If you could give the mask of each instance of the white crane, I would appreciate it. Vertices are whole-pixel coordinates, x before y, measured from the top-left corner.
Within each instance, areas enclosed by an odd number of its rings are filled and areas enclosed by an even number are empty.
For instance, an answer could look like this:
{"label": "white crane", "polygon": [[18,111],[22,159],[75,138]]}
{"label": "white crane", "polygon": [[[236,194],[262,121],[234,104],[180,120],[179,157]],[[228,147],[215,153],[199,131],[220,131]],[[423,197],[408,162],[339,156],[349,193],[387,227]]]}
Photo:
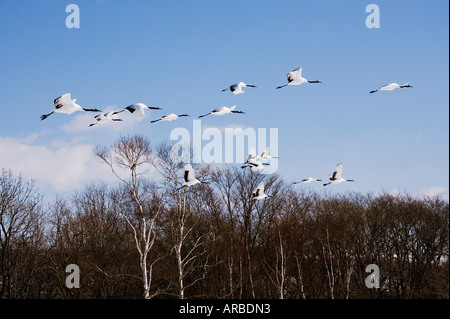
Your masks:
{"label": "white crane", "polygon": [[309,177],[307,178],[300,180],[302,181],[297,181],[293,182],[293,184],[304,183],[309,183],[315,181],[322,181],[322,180],[318,178]]}
{"label": "white crane", "polygon": [[253,147],[249,149],[248,158],[248,160],[246,161],[253,160],[258,160],[260,156],[256,155],[256,151]]}
{"label": "white crane", "polygon": [[71,99],[71,93],[67,93],[55,99],[54,98],[54,103],[55,109],[51,112],[49,114],[41,115],[41,120],[43,120],[50,116],[51,114],[56,113],[71,114],[77,111],[79,111],[101,112],[101,111],[95,108],[94,109],[90,109],[84,108],[79,105],[76,103],[76,99]]}
{"label": "white crane", "polygon": [[256,158],[254,154],[249,154],[248,157],[247,161],[241,167],[242,169],[248,167],[254,172],[263,170],[265,165],[270,165],[267,163],[263,163],[257,160],[257,156]]}
{"label": "white crane", "polygon": [[207,114],[201,115],[198,117],[201,118],[210,115],[223,115],[231,113],[236,113],[245,114],[245,112],[241,111],[235,111],[236,105],[234,105],[230,107],[223,106],[215,109]]}
{"label": "white crane", "polygon": [[412,86],[407,83],[406,83],[402,85],[398,85],[400,84],[393,82],[395,83],[390,83],[385,85],[381,87],[377,90],[373,90],[369,92],[371,94],[380,91],[391,91],[398,88],[412,88]]}
{"label": "white crane", "polygon": [[265,151],[262,152],[261,156],[258,157],[261,159],[268,159],[270,160],[272,158],[279,158],[277,157],[271,156],[269,153],[270,150],[269,147],[266,147]]}
{"label": "white crane", "polygon": [[125,109],[132,113],[138,121],[144,120],[145,116],[144,110],[146,109],[161,110],[161,108],[148,106],[142,103],[135,103],[126,107]]}
{"label": "white crane", "polygon": [[245,91],[241,89],[245,87],[256,87],[256,86],[251,84],[247,84],[243,82],[240,82],[230,85],[230,87],[222,90],[222,92],[229,90],[234,94],[236,95],[240,94],[245,93]]}
{"label": "white crane", "polygon": [[151,123],[154,123],[160,121],[172,121],[178,119],[179,117],[183,117],[190,116],[187,114],[181,114],[179,115],[172,113],[167,115],[161,117],[161,118],[151,121]]}
{"label": "white crane", "polygon": [[94,118],[96,121],[96,122],[89,125],[89,127],[91,127],[97,124],[100,124],[105,123],[111,121],[122,121],[122,119],[117,118],[114,116],[126,110],[122,110],[120,111],[112,111],[105,114],[106,113],[101,113],[95,116]]}
{"label": "white crane", "polygon": [[341,163],[339,163],[333,173],[329,176],[330,182],[323,184],[323,186],[326,186],[330,184],[339,184],[343,182],[354,182],[354,180],[352,179],[346,179],[342,178],[343,164]]}
{"label": "white crane", "polygon": [[260,182],[257,187],[253,190],[252,195],[252,200],[260,200],[270,196],[264,193],[264,182]]}
{"label": "white crane", "polygon": [[193,169],[191,164],[186,164],[184,167],[184,181],[182,184],[182,185],[178,190],[184,187],[189,187],[202,182],[195,178],[195,174],[194,169]]}
{"label": "white crane", "polygon": [[302,71],[302,68],[298,67],[289,73],[288,72],[287,77],[288,83],[285,84],[277,87],[276,89],[279,89],[286,86],[291,85],[300,85],[304,83],[321,83],[321,82],[316,80],[312,81],[308,80],[301,75]]}

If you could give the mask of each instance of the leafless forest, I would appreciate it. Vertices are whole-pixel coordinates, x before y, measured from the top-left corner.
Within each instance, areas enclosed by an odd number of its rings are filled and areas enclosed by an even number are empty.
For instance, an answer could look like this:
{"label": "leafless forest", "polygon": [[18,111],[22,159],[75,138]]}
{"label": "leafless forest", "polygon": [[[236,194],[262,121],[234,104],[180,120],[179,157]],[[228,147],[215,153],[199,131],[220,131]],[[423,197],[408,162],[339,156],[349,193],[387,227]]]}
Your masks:
{"label": "leafless forest", "polygon": [[[235,299],[272,298],[323,299],[368,298],[449,298],[449,203],[439,198],[421,198],[405,195],[347,193],[338,195],[321,195],[290,184],[275,174],[261,175],[235,165],[217,167],[202,165],[196,167],[197,176],[203,183],[181,190],[180,170],[183,166],[170,161],[170,145],[152,146],[144,136],[122,137],[112,146],[95,148],[94,152],[117,178],[117,185],[93,184],[67,198],[60,198],[51,203],[46,203],[33,182],[25,180],[18,174],[3,168],[0,178],[0,298],[133,298],[226,298]],[[365,283],[368,274],[365,270],[368,264],[377,264],[380,270],[380,288],[369,289]],[[80,287],[69,289],[64,282],[69,274],[64,271],[69,264],[77,264],[80,270]],[[251,200],[250,193],[260,181],[264,181],[269,198],[259,201]],[[150,167],[154,172],[147,174]]]}

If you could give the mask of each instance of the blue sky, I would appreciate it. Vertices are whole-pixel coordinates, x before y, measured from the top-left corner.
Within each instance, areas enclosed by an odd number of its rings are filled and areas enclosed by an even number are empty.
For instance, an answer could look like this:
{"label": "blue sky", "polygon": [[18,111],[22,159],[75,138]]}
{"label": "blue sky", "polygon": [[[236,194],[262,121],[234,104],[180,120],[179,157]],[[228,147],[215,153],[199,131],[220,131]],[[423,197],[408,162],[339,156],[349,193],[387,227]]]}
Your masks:
{"label": "blue sky", "polygon": [[[71,191],[91,182],[115,180],[92,154],[92,146],[112,144],[120,135],[143,134],[155,144],[168,140],[172,129],[183,126],[192,132],[193,120],[216,107],[235,105],[247,113],[203,118],[203,127],[278,128],[278,173],[289,181],[311,176],[326,179],[339,162],[345,163],[343,177],[353,178],[358,182],[331,186],[325,191],[392,192],[448,196],[449,188],[449,5],[448,1],[222,1],[58,1],[54,0],[0,1],[0,166],[34,179],[41,190],[48,193]],[[82,107],[117,110],[136,102],[162,107],[162,111],[148,111],[144,121],[138,122],[129,114],[123,114],[124,122],[87,129],[93,117],[91,113],[56,114],[41,122],[39,116],[53,110],[53,99],[69,91]],[[298,66],[303,67],[303,77],[323,83],[274,88],[286,82],[286,74]],[[366,28],[366,5],[377,4],[380,10],[380,29]],[[66,6],[73,3],[80,7],[80,28],[66,28]],[[410,83],[414,88],[371,94],[367,92],[390,82]],[[220,90],[238,81],[255,84],[258,88],[247,88],[245,94],[235,95]],[[173,122],[148,123],[153,119],[169,113],[187,113],[191,115]],[[323,192],[322,184],[318,183],[305,186]]]}

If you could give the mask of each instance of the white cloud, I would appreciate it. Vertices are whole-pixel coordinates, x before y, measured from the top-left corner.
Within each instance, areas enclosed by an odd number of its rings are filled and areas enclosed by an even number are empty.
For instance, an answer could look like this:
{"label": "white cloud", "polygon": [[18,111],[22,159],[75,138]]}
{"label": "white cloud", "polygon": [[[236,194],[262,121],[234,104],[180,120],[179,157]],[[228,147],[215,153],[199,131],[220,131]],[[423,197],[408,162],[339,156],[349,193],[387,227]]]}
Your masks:
{"label": "white cloud", "polygon": [[389,195],[394,196],[399,196],[401,195],[401,191],[400,193],[399,189],[395,188],[393,189],[389,192]]}
{"label": "white cloud", "polygon": [[22,143],[31,143],[33,142],[39,137],[40,133],[36,132],[34,133],[33,133],[29,135],[19,139]]}
{"label": "white cloud", "polygon": [[[419,192],[410,194],[418,198],[428,197],[431,198],[438,196],[442,199],[446,201],[450,200],[449,199],[449,190],[447,187],[439,186],[434,186],[430,187],[426,187],[424,188]],[[400,189],[395,188],[390,191],[389,194],[393,196],[401,196],[405,193],[399,190]]]}
{"label": "white cloud", "polygon": [[113,180],[113,176],[106,166],[101,164],[100,160],[92,153],[93,145],[89,144],[79,144],[65,143],[61,141],[52,143],[54,146],[33,145],[27,142],[36,137],[32,134],[29,139],[19,139],[7,137],[0,137],[0,168],[10,169],[16,175],[20,174],[24,177],[33,179],[38,183],[51,188],[57,192],[62,192],[72,190],[80,187],[86,183],[92,181],[108,181]]}
{"label": "white cloud", "polygon": [[441,186],[433,186],[431,187],[427,187],[422,189],[421,194],[431,198],[436,196],[440,196],[443,199],[448,201],[449,199],[449,189],[445,187]]}
{"label": "white cloud", "polygon": [[89,125],[94,122],[94,117],[93,113],[89,113],[88,112],[80,114],[79,114],[75,116],[68,122],[64,124],[61,128],[64,132],[69,133],[83,132],[87,131],[91,129]]}
{"label": "white cloud", "polygon": [[[84,138],[80,137],[74,137],[67,141],[61,138],[50,141],[47,145],[42,145],[32,144],[42,133],[34,133],[29,136],[22,138],[4,137],[0,136],[0,169],[10,169],[15,176],[20,175],[26,179],[35,181],[39,189],[45,193],[69,193],[73,191],[81,189],[85,185],[94,182],[117,183],[118,179],[106,164],[94,154],[93,150],[95,146],[89,143],[83,142]],[[159,178],[159,176],[152,166],[148,165],[143,165],[140,169],[140,173],[144,174],[146,177]],[[115,171],[124,179],[129,179],[129,170],[115,167]]]}

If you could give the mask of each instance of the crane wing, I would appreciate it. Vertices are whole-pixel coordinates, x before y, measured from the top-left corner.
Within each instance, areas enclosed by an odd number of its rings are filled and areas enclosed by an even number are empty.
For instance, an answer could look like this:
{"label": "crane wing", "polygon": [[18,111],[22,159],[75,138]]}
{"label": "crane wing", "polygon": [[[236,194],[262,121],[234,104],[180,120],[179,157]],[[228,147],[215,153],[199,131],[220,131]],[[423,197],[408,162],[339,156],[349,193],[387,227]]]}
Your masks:
{"label": "crane wing", "polygon": [[301,77],[302,68],[298,67],[297,68],[291,71],[287,76],[288,82],[292,82],[300,79]]}
{"label": "crane wing", "polygon": [[54,100],[54,104],[57,109],[63,107],[64,105],[68,105],[72,103],[71,96],[70,92],[65,94],[55,99]]}
{"label": "crane wing", "polygon": [[249,149],[248,156],[248,160],[255,159],[256,159],[256,152],[255,147],[254,149],[253,147]]}
{"label": "crane wing", "polygon": [[343,167],[342,163],[341,163],[337,165],[335,170],[330,178],[332,180],[336,180],[341,178],[342,174]]}
{"label": "crane wing", "polygon": [[129,111],[130,113],[134,113],[136,110],[136,108],[134,104],[127,106],[125,109]]}
{"label": "crane wing", "polygon": [[380,90],[391,90],[395,89],[396,83],[389,83],[385,85],[384,84],[381,88],[380,86]]}
{"label": "crane wing", "polygon": [[270,148],[268,147],[270,146],[266,147],[265,151],[262,152],[261,157],[264,157],[269,155]]}
{"label": "crane wing", "polygon": [[145,113],[143,108],[137,108],[133,115],[134,115],[137,121],[142,121],[145,117]]}
{"label": "crane wing", "polygon": [[215,108],[214,110],[209,113],[218,113],[222,112],[225,108],[225,106],[223,106],[221,107]]}
{"label": "crane wing", "polygon": [[191,165],[192,164],[186,164],[184,168],[185,168],[184,178],[185,182],[187,182],[191,180],[195,179],[195,174],[193,169]]}
{"label": "crane wing", "polygon": [[264,182],[260,182],[257,187],[257,191],[258,189],[260,193],[263,193],[264,191]]}

